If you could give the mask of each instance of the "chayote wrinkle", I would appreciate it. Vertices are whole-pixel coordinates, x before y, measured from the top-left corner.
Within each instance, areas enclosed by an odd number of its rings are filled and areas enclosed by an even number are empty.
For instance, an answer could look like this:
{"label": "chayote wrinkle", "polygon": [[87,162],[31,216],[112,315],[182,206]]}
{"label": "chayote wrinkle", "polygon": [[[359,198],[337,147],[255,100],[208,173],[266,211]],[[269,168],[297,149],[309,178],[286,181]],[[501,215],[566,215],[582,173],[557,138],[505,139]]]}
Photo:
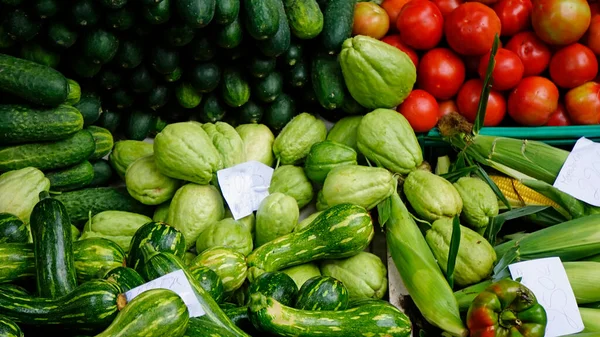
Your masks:
{"label": "chayote wrinkle", "polygon": [[459,194],[455,187],[447,180],[428,171],[420,170],[415,170],[409,174],[404,182],[403,187],[404,192],[411,206],[420,217],[428,221],[433,221],[444,217],[451,218],[459,214],[462,210],[463,204]]}
{"label": "chayote wrinkle", "polygon": [[223,122],[216,122],[216,124],[208,123],[203,124],[202,127],[206,132],[215,147],[220,154],[222,163],[224,168],[232,167],[245,161],[245,153],[244,144],[240,136],[234,128],[228,124]]}
{"label": "chayote wrinkle", "polygon": [[314,196],[314,192],[312,184],[306,176],[304,170],[300,167],[292,165],[281,165],[273,173],[272,179],[270,184],[269,191],[271,193],[279,192],[292,197],[297,201],[299,208],[302,208],[311,202]]}
{"label": "chayote wrinkle", "polygon": [[330,171],[325,180],[319,202],[329,207],[344,203],[352,203],[363,207],[369,210],[388,197],[395,191],[396,181],[391,173],[387,170],[383,168],[352,165],[350,166],[340,166],[335,168]]}
{"label": "chayote wrinkle", "polygon": [[489,218],[498,215],[499,210],[497,197],[489,185],[479,178],[471,177],[461,177],[454,185],[463,200],[463,209],[461,215],[467,226],[482,234],[489,222]]}
{"label": "chayote wrinkle", "polygon": [[302,161],[308,154],[312,145],[326,139],[327,129],[323,121],[320,120],[308,113],[304,112],[296,116],[286,125],[275,139],[273,146],[273,151],[275,155],[279,160],[280,164],[296,164]]}
{"label": "chayote wrinkle", "polygon": [[43,172],[36,168],[32,167],[27,167],[22,169],[10,171],[0,174],[0,212],[4,212],[12,214],[21,219],[24,223],[29,224],[30,216],[33,209],[39,200],[39,193],[43,191],[49,191],[50,187],[50,183],[49,179],[45,177]]}

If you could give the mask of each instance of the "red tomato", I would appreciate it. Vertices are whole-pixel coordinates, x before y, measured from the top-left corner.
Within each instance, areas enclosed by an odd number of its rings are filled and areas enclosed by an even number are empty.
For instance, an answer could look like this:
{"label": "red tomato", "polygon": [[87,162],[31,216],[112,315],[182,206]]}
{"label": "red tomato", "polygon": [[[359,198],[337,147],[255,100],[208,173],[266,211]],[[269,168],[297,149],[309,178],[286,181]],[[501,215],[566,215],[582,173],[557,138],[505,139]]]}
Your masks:
{"label": "red tomato", "polygon": [[549,44],[558,45],[567,45],[578,41],[585,33],[589,26],[591,18],[591,10],[586,0],[536,0],[532,13],[532,25],[537,35],[544,41]]}
{"label": "red tomato", "polygon": [[592,20],[594,16],[600,13],[600,8],[598,3],[596,2],[588,2],[588,3],[590,7],[591,14]]}
{"label": "red tomato", "polygon": [[389,29],[389,18],[386,11],[378,5],[372,2],[360,2],[355,5],[353,29],[353,35],[364,35],[372,37],[376,39],[380,39],[385,36]]}
{"label": "red tomato", "polygon": [[573,88],[583,84],[594,79],[598,73],[598,62],[592,50],[582,44],[574,43],[559,50],[553,55],[550,64],[550,76],[553,82],[560,87],[567,88]]}
{"label": "red tomato", "polygon": [[397,111],[401,113],[409,122],[415,132],[426,132],[435,127],[439,119],[439,107],[437,102],[433,96],[424,90],[417,89],[412,91],[406,99],[398,106]]}
{"label": "red tomato", "polygon": [[424,54],[419,63],[417,78],[419,88],[424,89],[438,99],[445,100],[449,99],[457,93],[465,79],[465,65],[458,55],[448,48],[435,48]]}
{"label": "red tomato", "polygon": [[571,121],[575,124],[583,124],[588,125],[600,123],[600,84],[596,82],[587,82],[587,83],[572,89],[565,94],[565,105]]}
{"label": "red tomato", "polygon": [[600,55],[600,15],[594,15],[591,20],[590,25],[587,32],[587,36],[585,38],[585,43],[596,55]]}
{"label": "red tomato", "polygon": [[516,53],[521,60],[524,66],[524,77],[538,75],[545,71],[550,62],[551,56],[551,52],[547,45],[543,42],[532,32],[527,31],[525,32],[518,33],[511,38],[505,47],[507,49]]}
{"label": "red tomato", "polygon": [[563,104],[559,102],[556,110],[551,114],[549,119],[545,126],[565,126],[572,125],[565,107],[564,104]]}
{"label": "red tomato", "polygon": [[390,28],[395,30],[395,24],[397,20],[398,15],[400,12],[403,6],[411,0],[385,0],[381,3],[381,7],[387,12],[389,19],[390,24],[391,22]]}
{"label": "red tomato", "polygon": [[416,67],[418,67],[419,59],[418,55],[415,50],[411,48],[402,42],[399,35],[395,34],[397,35],[389,35],[380,40],[399,49],[407,54],[411,59],[415,66]]}
{"label": "red tomato", "polygon": [[464,0],[431,0],[440,10],[443,16],[445,17],[452,12],[452,11],[465,2]]}
{"label": "red tomato", "polygon": [[501,29],[501,24],[497,14],[489,7],[477,2],[468,2],[461,5],[447,16],[444,29],[448,43],[453,50],[462,55],[482,55],[489,51],[493,44],[495,34],[500,35]]}
{"label": "red tomato", "polygon": [[439,115],[441,119],[441,117],[453,112],[458,113],[458,108],[454,100],[445,100],[447,101],[438,102],[439,108]]}
{"label": "red tomato", "polygon": [[538,76],[525,77],[510,94],[508,100],[508,113],[517,123],[528,126],[540,126],[546,124],[551,114],[557,109],[559,94],[558,89],[555,84],[548,79]]}
{"label": "red tomato", "polygon": [[[471,79],[464,83],[457,95],[456,102],[459,112],[463,116],[470,122],[474,122],[476,117],[479,103],[483,87],[483,82],[479,79]],[[486,110],[486,114],[484,120],[484,126],[496,126],[502,122],[506,112],[506,103],[505,99],[501,93],[492,89],[489,96]]]}
{"label": "red tomato", "polygon": [[[499,48],[495,57],[496,64],[492,72],[492,84],[494,89],[500,91],[511,89],[517,85],[523,77],[524,67],[522,62],[516,53],[504,48]],[[490,56],[490,51],[487,54],[481,57],[478,72],[481,79],[485,79]]]}
{"label": "red tomato", "polygon": [[530,27],[531,17],[533,6],[531,0],[502,0],[493,6],[493,8],[500,20],[501,24],[501,36],[511,36]]}
{"label": "red tomato", "polygon": [[444,20],[442,14],[437,6],[433,3],[427,0],[413,0],[404,6],[397,19],[396,26],[404,43],[413,48],[418,50],[422,50],[434,48],[440,41],[443,34]]}

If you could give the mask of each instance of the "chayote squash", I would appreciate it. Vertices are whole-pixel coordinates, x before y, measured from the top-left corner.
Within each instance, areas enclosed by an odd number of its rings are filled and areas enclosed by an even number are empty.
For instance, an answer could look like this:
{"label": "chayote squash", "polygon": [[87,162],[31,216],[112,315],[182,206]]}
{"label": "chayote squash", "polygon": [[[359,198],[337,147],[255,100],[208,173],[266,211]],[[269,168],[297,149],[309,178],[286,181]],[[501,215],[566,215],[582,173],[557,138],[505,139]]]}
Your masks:
{"label": "chayote squash", "polygon": [[180,179],[204,185],[209,183],[217,171],[223,168],[223,164],[220,153],[215,147],[200,123],[192,121],[186,122],[175,123],[167,125],[155,138],[154,143],[155,160],[158,168],[162,173],[173,178]]}
{"label": "chayote squash", "polygon": [[[489,276],[493,269],[496,258],[496,254],[494,249],[487,240],[476,232],[466,227],[461,225],[461,235],[459,248],[454,271],[454,279],[457,285],[461,287],[477,283]],[[453,219],[443,218],[433,222],[432,227],[426,232],[426,240],[434,255],[441,269],[446,273],[450,241],[452,236],[453,226]]]}
{"label": "chayote squash", "polygon": [[[322,190],[322,202],[329,207],[345,203],[349,203],[361,206],[369,210],[373,208],[382,201],[389,197],[396,190],[397,181],[389,171],[383,168],[363,166],[359,165],[337,166],[329,172],[324,182]],[[317,207],[318,211],[323,209]]]}
{"label": "chayote squash", "polygon": [[293,118],[282,130],[275,140],[273,146],[273,151],[280,164],[296,164],[301,162],[308,154],[312,145],[326,139],[327,129],[323,121],[308,113],[301,113]]}
{"label": "chayote squash", "polygon": [[210,138],[213,144],[220,154],[224,168],[231,167],[246,161],[244,149],[244,144],[238,132],[229,124],[222,122],[217,122],[215,123],[206,123],[202,125],[202,127]]}
{"label": "chayote squash", "polygon": [[379,40],[363,35],[358,35],[344,41],[339,57],[339,61],[341,66],[344,79],[351,96],[361,105],[369,109],[386,108],[393,108],[402,103],[412,90],[416,80],[416,68],[408,55],[397,48]]}
{"label": "chayote squash", "polygon": [[213,223],[223,219],[224,215],[224,205],[222,197],[216,188],[211,185],[201,185],[190,183],[179,188],[175,194],[171,202],[166,222],[182,232],[185,238],[187,249],[191,248],[195,244],[198,237],[204,230]]}
{"label": "chayote squash", "polygon": [[155,210],[153,216],[153,221],[158,222],[166,222],[166,221],[168,217],[169,209],[171,201],[170,200],[168,201],[163,203],[159,205],[158,206]]}
{"label": "chayote squash", "polygon": [[318,211],[311,214],[307,217],[301,221],[298,222],[294,229],[294,232],[300,231],[309,226],[322,212],[323,211]]}
{"label": "chayote squash", "polygon": [[323,211],[329,208],[331,206],[329,206],[324,198],[323,194],[323,190],[321,189],[318,193],[317,195],[316,208],[319,211]]}
{"label": "chayote squash", "polygon": [[187,266],[189,266],[192,262],[197,256],[198,255],[192,252],[188,251],[187,253],[186,251],[183,260],[184,264]]}
{"label": "chayote squash", "polygon": [[34,207],[39,200],[39,194],[43,191],[49,191],[50,185],[50,181],[45,176],[43,172],[36,168],[32,167],[28,167],[20,169],[6,172],[0,175],[0,213],[9,213],[16,216],[28,225],[29,223],[30,215]]}
{"label": "chayote squash", "polygon": [[295,199],[282,193],[272,193],[261,202],[256,213],[256,223],[255,246],[258,247],[277,238],[292,232],[298,221],[299,215],[299,210],[298,205]]}
{"label": "chayote squash", "polygon": [[382,299],[386,292],[388,283],[387,276],[387,269],[379,257],[369,252],[361,252],[356,255],[345,259],[337,260],[326,260],[321,263],[320,269],[322,275],[332,277],[342,282],[348,290],[350,299],[358,299],[369,298]]}
{"label": "chayote squash", "polygon": [[236,130],[240,136],[244,144],[244,150],[247,161],[258,161],[268,166],[273,166],[274,162],[274,157],[272,149],[273,148],[274,136],[270,129],[265,124],[243,124],[236,127]]}
{"label": "chayote squash", "polygon": [[319,184],[323,183],[327,175],[332,168],[345,165],[357,165],[357,154],[352,148],[337,142],[329,140],[325,140],[325,141],[317,143],[312,146],[306,159],[304,169],[307,177],[312,181]]}
{"label": "chayote squash", "polygon": [[200,253],[207,249],[214,247],[223,247],[231,249],[240,253],[246,256],[252,251],[253,247],[252,236],[249,230],[239,221],[237,221],[232,218],[226,218],[212,224],[201,233],[196,241],[196,251]]}
{"label": "chayote squash", "polygon": [[72,236],[71,234],[72,240],[73,241],[77,241],[80,237],[81,236],[81,232],[76,226],[72,225],[71,226],[71,230]]}
{"label": "chayote squash", "polygon": [[463,203],[457,190],[449,181],[428,171],[422,170],[415,170],[408,175],[404,182],[403,189],[407,199],[412,207],[419,216],[423,219],[431,222],[444,217],[451,218],[461,213]]}
{"label": "chayote squash", "polygon": [[489,222],[490,217],[499,215],[499,210],[497,197],[491,187],[481,179],[473,177],[463,177],[453,184],[462,199],[463,205],[461,217],[466,225],[482,235]]}
{"label": "chayote squash", "polygon": [[127,252],[129,249],[131,240],[136,231],[145,224],[153,220],[145,215],[129,212],[121,211],[105,211],[97,214],[87,221],[83,228],[80,240],[95,237],[99,237],[111,240],[117,243]]}
{"label": "chayote squash", "polygon": [[147,205],[157,205],[162,203],[171,199],[180,185],[180,181],[167,176],[161,173],[155,164],[154,155],[150,155],[138,159],[130,165],[126,171],[125,178],[126,186],[129,193],[133,198]]}
{"label": "chayote squash", "polygon": [[125,177],[126,171],[130,164],[140,158],[153,154],[153,144],[142,141],[132,140],[122,140],[114,143],[113,149],[109,156],[109,161],[111,165],[123,180]]}
{"label": "chayote squash", "polygon": [[[250,232],[252,236],[253,237],[254,237],[255,231],[255,217],[254,213],[251,213],[251,214],[247,216],[240,219],[236,220],[237,221],[244,225]],[[230,209],[226,207],[224,218],[232,218],[233,220],[233,216]]]}
{"label": "chayote squash", "polygon": [[277,168],[273,173],[269,189],[269,193],[282,193],[292,197],[298,202],[298,208],[302,208],[311,202],[314,196],[313,187],[311,183],[306,176],[304,171],[301,167],[290,165],[284,165]]}
{"label": "chayote squash", "polygon": [[329,140],[338,142],[343,144],[352,148],[358,153],[357,138],[357,133],[358,127],[362,120],[363,116],[348,116],[350,117],[345,117],[336,122],[331,129],[330,129],[326,139]]}
{"label": "chayote squash", "polygon": [[407,174],[418,167],[423,161],[423,157],[420,145],[412,128],[406,118],[394,110],[382,109],[376,109],[363,117],[357,131],[357,144],[359,151],[375,165],[385,168],[395,173]]}
{"label": "chayote squash", "polygon": [[284,273],[291,277],[299,288],[309,279],[316,276],[322,276],[319,267],[314,263],[307,263],[280,270]]}
{"label": "chayote squash", "polygon": [[225,292],[230,293],[240,288],[246,279],[247,273],[247,266],[245,258],[243,255],[231,249],[220,247],[212,247],[202,252],[190,263],[189,268],[191,270],[200,266],[204,266],[209,268],[217,274],[223,283],[223,288]]}

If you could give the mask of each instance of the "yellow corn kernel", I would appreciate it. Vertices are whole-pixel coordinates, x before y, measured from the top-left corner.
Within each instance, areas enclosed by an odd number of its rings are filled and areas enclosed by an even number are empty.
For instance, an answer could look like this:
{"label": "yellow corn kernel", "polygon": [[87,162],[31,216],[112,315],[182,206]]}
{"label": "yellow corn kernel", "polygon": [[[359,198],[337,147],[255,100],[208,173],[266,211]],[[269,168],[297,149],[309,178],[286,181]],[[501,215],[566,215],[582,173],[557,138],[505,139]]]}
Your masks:
{"label": "yellow corn kernel", "polygon": [[495,183],[510,203],[515,206],[521,207],[533,205],[550,206],[559,209],[560,207],[556,202],[545,196],[526,186],[516,179],[504,176],[496,175],[489,175],[490,179]]}

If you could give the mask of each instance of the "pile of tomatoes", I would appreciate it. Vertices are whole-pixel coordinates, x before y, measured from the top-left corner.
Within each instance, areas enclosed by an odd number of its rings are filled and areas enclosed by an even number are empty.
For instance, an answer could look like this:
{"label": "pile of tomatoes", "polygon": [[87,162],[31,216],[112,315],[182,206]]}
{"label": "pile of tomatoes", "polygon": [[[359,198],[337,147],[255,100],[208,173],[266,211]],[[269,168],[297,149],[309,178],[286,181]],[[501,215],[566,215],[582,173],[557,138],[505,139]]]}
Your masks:
{"label": "pile of tomatoes", "polygon": [[479,0],[475,2],[460,0],[384,0],[381,5],[371,2],[359,2],[356,6],[353,33],[374,37],[403,50],[411,59],[417,68],[417,83],[414,90],[397,109],[406,117],[417,132],[426,132],[436,125],[440,117],[449,112],[456,111],[471,121],[475,119],[492,46],[496,34],[500,35],[501,45],[495,57],[496,63],[492,73],[492,86],[486,111],[485,126],[511,125],[540,126],[600,124],[600,89],[597,57],[600,53],[600,16],[597,4],[581,0]]}

